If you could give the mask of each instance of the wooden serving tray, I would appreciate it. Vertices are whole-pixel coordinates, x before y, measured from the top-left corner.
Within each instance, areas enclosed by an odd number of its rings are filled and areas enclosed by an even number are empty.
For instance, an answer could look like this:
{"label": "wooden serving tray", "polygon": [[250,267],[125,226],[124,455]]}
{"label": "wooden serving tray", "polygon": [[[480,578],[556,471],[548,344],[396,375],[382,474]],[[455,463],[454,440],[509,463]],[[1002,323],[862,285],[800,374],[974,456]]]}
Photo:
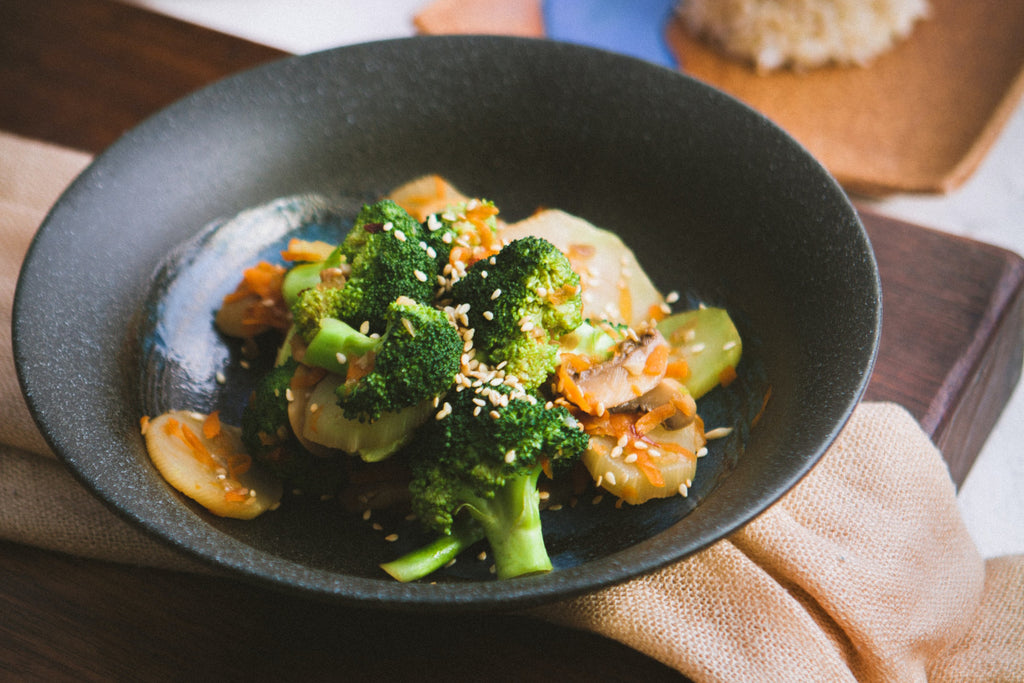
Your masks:
{"label": "wooden serving tray", "polygon": [[[349,678],[363,680],[469,680],[488,672],[508,680],[678,680],[678,674],[617,643],[512,615],[431,616],[387,613],[318,604],[225,579],[190,575],[72,558],[9,543],[0,545],[0,677],[30,675],[41,680],[235,680]],[[882,280],[885,319],[879,356],[866,398],[897,401],[907,407],[942,448],[956,483],[962,481],[1019,377],[1024,335],[1024,260],[1008,251],[861,211],[875,248]],[[0,130],[97,153],[128,128],[175,99],[226,74],[278,57],[284,53],[107,0],[2,0],[0,12]]]}

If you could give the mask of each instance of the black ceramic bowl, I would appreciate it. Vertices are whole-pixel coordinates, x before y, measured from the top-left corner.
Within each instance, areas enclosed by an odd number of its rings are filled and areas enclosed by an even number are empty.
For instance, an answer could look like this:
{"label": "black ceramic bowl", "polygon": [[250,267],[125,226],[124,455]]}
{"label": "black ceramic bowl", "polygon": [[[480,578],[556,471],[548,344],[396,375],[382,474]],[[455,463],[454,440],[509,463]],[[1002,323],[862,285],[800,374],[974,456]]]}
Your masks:
{"label": "black ceramic bowl", "polygon": [[[872,251],[854,210],[834,180],[798,144],[763,117],[725,95],[678,73],[593,49],[541,41],[492,37],[431,37],[365,44],[284,60],[226,79],[171,106],[128,133],[85,170],[53,208],[30,248],[15,297],[15,357],[26,399],[46,439],[82,482],[117,512],[173,546],[252,581],[342,601],[392,607],[453,608],[522,607],[578,594],[657,568],[707,546],[757,516],[811,469],[847,420],[870,375],[880,328],[880,287]],[[212,313],[243,267],[278,246],[292,225],[272,220],[270,229],[228,228],[210,233],[210,225],[278,198],[313,192],[340,198],[342,208],[425,173],[441,173],[466,192],[495,200],[508,220],[527,215],[539,206],[563,208],[622,235],[661,289],[729,308],[747,340],[739,381],[701,401],[709,426],[734,423],[740,427],[704,458],[690,496],[616,510],[611,500],[545,513],[544,523],[555,572],[498,582],[476,561],[458,563],[432,583],[398,584],[376,567],[397,552],[378,532],[329,503],[287,505],[250,523],[212,517],[167,486],[149,462],[138,427],[141,415],[172,407],[237,413],[250,374],[238,367],[238,350],[211,327]],[[772,394],[755,429],[747,429],[769,385]],[[227,386],[214,380],[218,370],[228,374]]]}

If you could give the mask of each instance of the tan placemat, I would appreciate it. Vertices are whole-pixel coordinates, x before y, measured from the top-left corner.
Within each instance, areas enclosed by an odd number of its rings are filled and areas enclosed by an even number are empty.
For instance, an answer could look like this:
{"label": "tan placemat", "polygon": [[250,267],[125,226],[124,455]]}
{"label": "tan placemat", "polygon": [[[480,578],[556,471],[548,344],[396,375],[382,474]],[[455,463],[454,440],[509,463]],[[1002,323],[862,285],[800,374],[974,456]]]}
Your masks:
{"label": "tan placemat", "polygon": [[[728,58],[688,34],[677,21],[669,25],[666,36],[684,72],[729,93],[768,116],[802,143],[849,191],[871,195],[910,192],[942,193],[958,187],[972,174],[1001,131],[1024,92],[1024,3],[1017,0],[933,0],[933,17],[919,24],[909,39],[865,68],[825,68],[802,74],[787,72],[759,75],[750,66]],[[415,25],[424,33],[503,33],[528,36],[529,26],[535,26],[541,0],[443,0],[425,4]]]}

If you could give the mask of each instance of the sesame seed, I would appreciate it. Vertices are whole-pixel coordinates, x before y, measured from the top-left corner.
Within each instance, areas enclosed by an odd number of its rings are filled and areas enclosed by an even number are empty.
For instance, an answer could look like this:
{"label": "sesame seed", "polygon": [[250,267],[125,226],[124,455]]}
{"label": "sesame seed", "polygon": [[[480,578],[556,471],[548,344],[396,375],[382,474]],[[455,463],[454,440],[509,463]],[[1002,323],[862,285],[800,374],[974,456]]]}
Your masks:
{"label": "sesame seed", "polygon": [[393,542],[397,541],[399,537],[397,533],[393,533],[386,536],[385,536],[384,540],[389,542]]}
{"label": "sesame seed", "polygon": [[422,271],[418,270],[414,270],[414,275],[418,281],[422,282],[426,282],[428,278],[426,274]]}
{"label": "sesame seed", "polygon": [[621,456],[623,452],[623,447],[619,446],[615,446],[611,451],[609,455],[613,459],[617,458]]}
{"label": "sesame seed", "polygon": [[249,361],[243,359],[243,360],[240,361],[240,366],[244,369],[249,369],[250,365]]}
{"label": "sesame seed", "polygon": [[604,476],[606,481],[612,486],[616,485],[616,478],[613,472],[609,471],[604,474]]}
{"label": "sesame seed", "polygon": [[362,519],[365,521],[369,521],[371,517],[372,513],[371,509],[368,508],[363,511],[362,515]]}
{"label": "sesame seed", "polygon": [[311,403],[308,408],[309,412],[312,413],[316,413],[319,409],[319,405],[316,403]]}
{"label": "sesame seed", "polygon": [[733,429],[730,427],[719,427],[706,432],[705,433],[705,439],[712,440],[722,438],[727,436],[732,433]]}
{"label": "sesame seed", "polygon": [[536,325],[531,321],[525,321],[520,327],[521,331],[526,332],[532,331]]}
{"label": "sesame seed", "polygon": [[678,491],[681,496],[686,497],[688,496],[688,486],[685,484],[680,484],[679,488],[678,486]]}
{"label": "sesame seed", "polygon": [[370,324],[368,320],[364,320],[361,324],[359,329],[360,333],[364,335],[368,333],[370,328]]}
{"label": "sesame seed", "polygon": [[453,241],[453,237],[452,233],[446,233],[442,235],[442,242],[443,242],[450,245]]}
{"label": "sesame seed", "polygon": [[495,410],[491,410],[488,415],[493,419],[498,419],[500,418],[500,414],[499,412]]}
{"label": "sesame seed", "polygon": [[399,229],[394,229],[394,237],[400,241],[405,242],[407,238],[403,231]]}
{"label": "sesame seed", "polygon": [[705,343],[697,343],[689,347],[689,351],[694,354],[702,352],[705,348]]}
{"label": "sesame seed", "polygon": [[514,449],[505,453],[504,459],[506,463],[510,464],[514,462],[516,457],[516,452]]}
{"label": "sesame seed", "polygon": [[603,498],[603,495],[597,495],[591,501],[593,505],[596,505],[602,502]]}
{"label": "sesame seed", "polygon": [[625,447],[629,441],[629,434],[622,434],[617,441],[617,445],[621,447]]}
{"label": "sesame seed", "polygon": [[383,530],[383,526],[379,523],[373,523],[371,528],[377,531],[381,531]]}
{"label": "sesame seed", "polygon": [[705,447],[701,447],[696,453],[696,457],[701,458],[706,456],[709,450]]}
{"label": "sesame seed", "polygon": [[485,551],[481,551],[476,557],[477,560],[481,561],[485,561],[487,558],[487,552]]}
{"label": "sesame seed", "polygon": [[675,303],[679,301],[680,297],[679,293],[676,291],[672,291],[667,294],[665,298],[665,302],[669,304]]}
{"label": "sesame seed", "polygon": [[476,406],[473,411],[473,415],[474,417],[479,416],[479,415],[482,411],[482,407],[480,406]]}
{"label": "sesame seed", "polygon": [[482,279],[486,279],[488,276],[488,272],[485,270],[481,270],[479,274]]}
{"label": "sesame seed", "polygon": [[633,447],[638,450],[647,450],[650,446],[648,444],[642,441],[636,441],[633,443]]}
{"label": "sesame seed", "polygon": [[390,222],[387,222],[382,226],[382,230],[386,232],[390,231],[394,228],[393,222],[388,221]]}
{"label": "sesame seed", "polygon": [[481,314],[487,321],[493,320],[494,316],[493,312],[491,311],[485,311]]}
{"label": "sesame seed", "polygon": [[337,362],[341,365],[345,365],[348,359],[345,354],[341,352],[336,352],[336,358]]}
{"label": "sesame seed", "polygon": [[294,395],[290,387],[286,389],[286,400],[291,403],[294,399]]}
{"label": "sesame seed", "polygon": [[635,463],[637,461],[638,457],[636,453],[629,453],[622,461],[629,464]]}
{"label": "sesame seed", "polygon": [[490,297],[491,300],[495,300],[500,297],[501,293],[501,289],[499,288],[494,290]]}
{"label": "sesame seed", "polygon": [[226,383],[226,377],[222,371],[217,371],[215,377],[217,383],[223,385]]}

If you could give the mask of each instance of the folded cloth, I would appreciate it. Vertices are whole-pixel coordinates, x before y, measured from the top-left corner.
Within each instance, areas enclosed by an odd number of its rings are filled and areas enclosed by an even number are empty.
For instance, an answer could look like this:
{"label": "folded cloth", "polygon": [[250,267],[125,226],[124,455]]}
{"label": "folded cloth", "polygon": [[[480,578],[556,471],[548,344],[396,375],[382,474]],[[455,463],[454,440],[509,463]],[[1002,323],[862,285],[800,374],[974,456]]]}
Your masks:
{"label": "folded cloth", "polygon": [[[957,509],[954,488],[940,454],[910,415],[896,404],[864,403],[816,468],[777,504],[732,536],[685,560],[617,586],[532,611],[531,615],[614,638],[675,668],[695,681],[903,681],[1024,680],[1024,556],[982,560],[968,534]],[[197,562],[166,547],[127,524],[88,494],[51,454],[34,427],[16,382],[9,335],[12,297],[19,263],[47,207],[88,160],[87,155],[0,134],[0,238],[7,247],[0,268],[0,409],[0,538],[87,557],[184,570],[203,569]]]}

